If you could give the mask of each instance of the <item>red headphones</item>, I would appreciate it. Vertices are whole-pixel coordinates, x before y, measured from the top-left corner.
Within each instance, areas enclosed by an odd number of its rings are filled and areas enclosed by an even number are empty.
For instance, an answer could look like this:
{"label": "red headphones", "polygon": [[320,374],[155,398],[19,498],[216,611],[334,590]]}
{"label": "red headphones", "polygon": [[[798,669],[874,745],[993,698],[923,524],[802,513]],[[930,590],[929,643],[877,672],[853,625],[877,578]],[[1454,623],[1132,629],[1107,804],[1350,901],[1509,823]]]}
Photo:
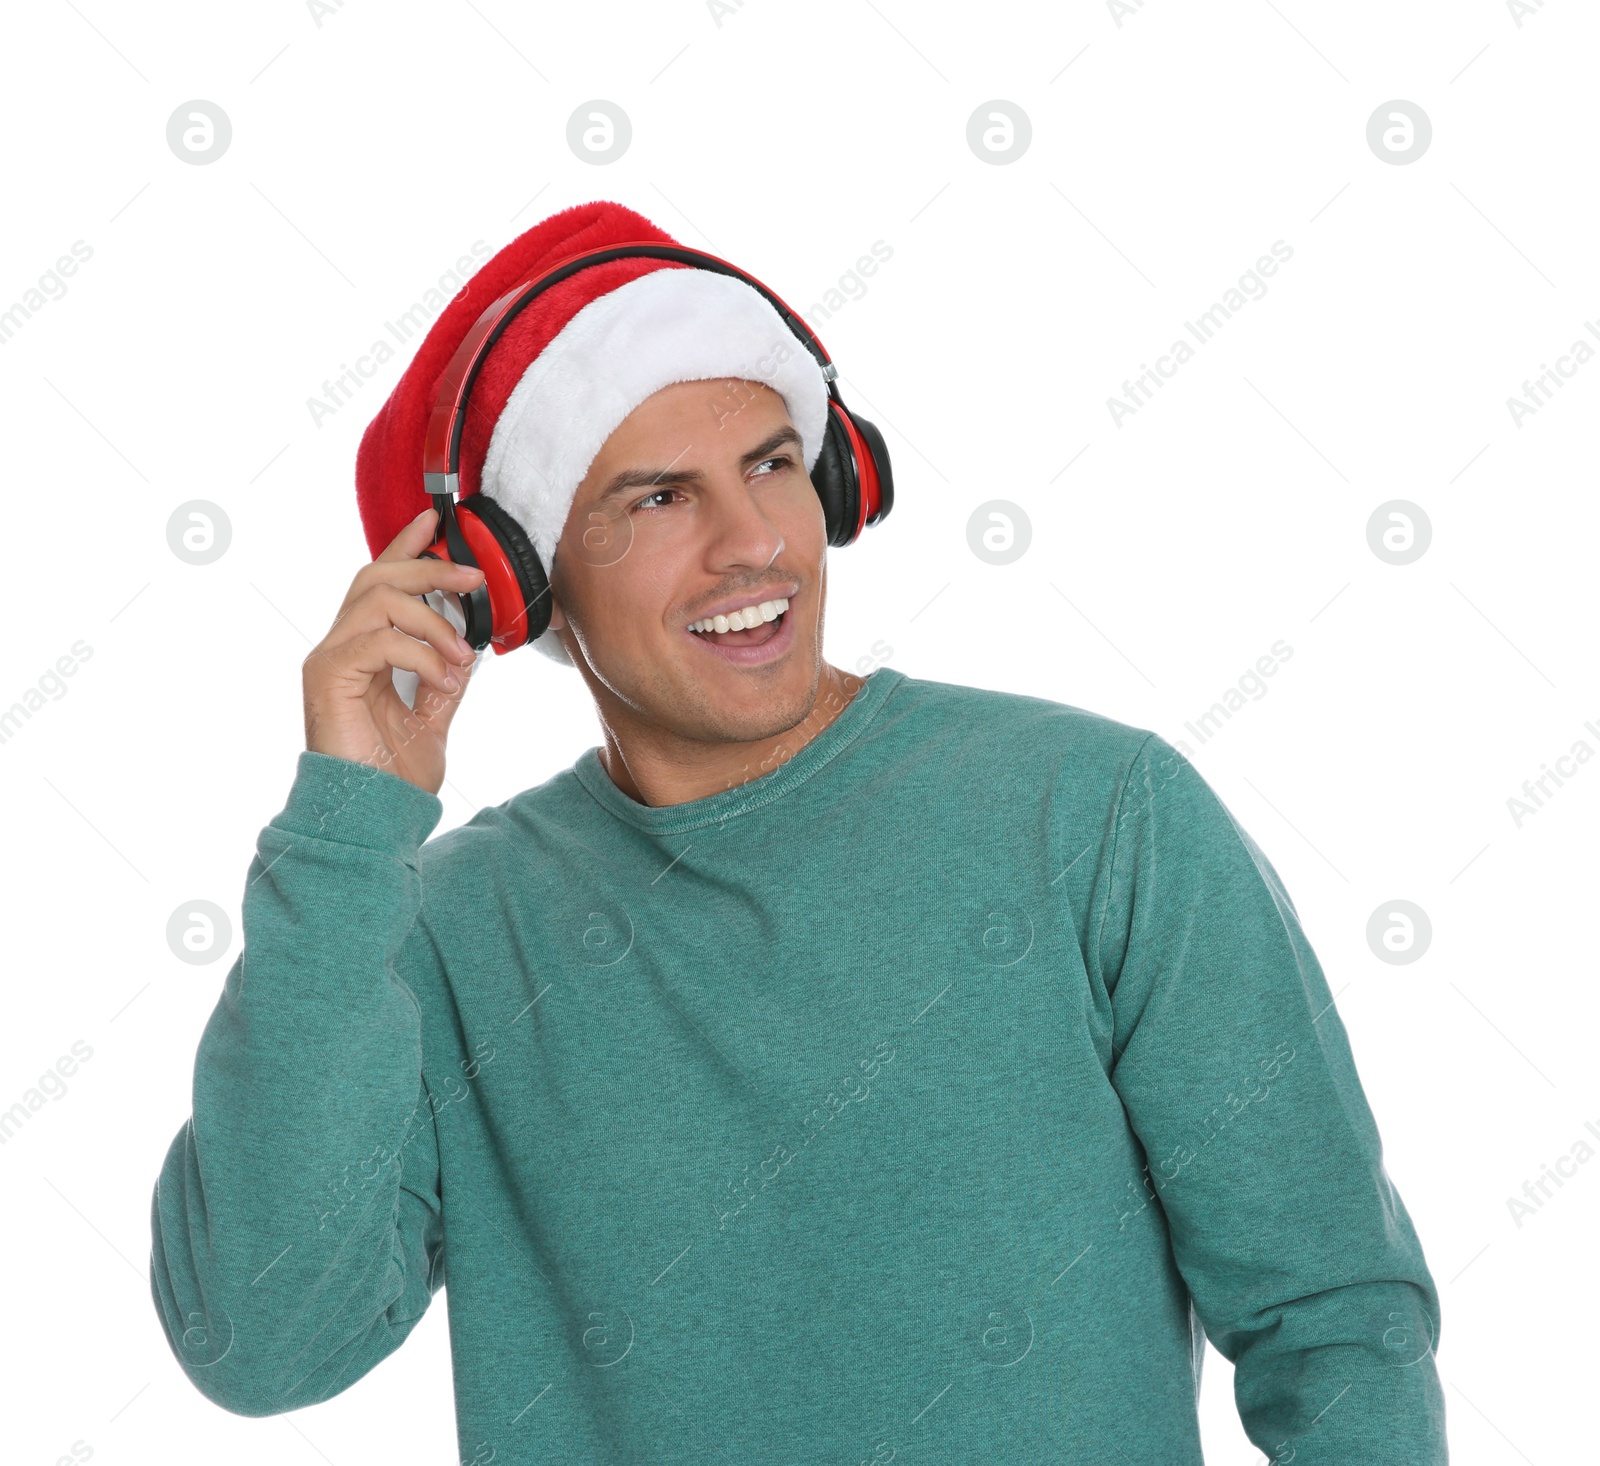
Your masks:
{"label": "red headphones", "polygon": [[487,354],[518,313],[544,290],[582,269],[622,257],[668,259],[739,278],[760,292],[821,366],[829,395],[826,431],[811,479],[824,508],[829,546],[849,545],[864,528],[886,518],[893,505],[893,485],[887,446],[877,426],[847,409],[836,386],[837,371],[819,340],[799,316],[763,284],[720,257],[679,246],[636,241],[568,256],[541,275],[519,283],[487,308],[468,333],[444,370],[427,428],[423,456],[424,485],[440,517],[440,538],[425,554],[484,570],[485,585],[453,599],[459,602],[462,634],[476,650],[492,644],[497,653],[509,652],[544,633],[551,619],[548,575],[524,530],[499,503],[479,491],[459,498],[459,457],[468,396]]}

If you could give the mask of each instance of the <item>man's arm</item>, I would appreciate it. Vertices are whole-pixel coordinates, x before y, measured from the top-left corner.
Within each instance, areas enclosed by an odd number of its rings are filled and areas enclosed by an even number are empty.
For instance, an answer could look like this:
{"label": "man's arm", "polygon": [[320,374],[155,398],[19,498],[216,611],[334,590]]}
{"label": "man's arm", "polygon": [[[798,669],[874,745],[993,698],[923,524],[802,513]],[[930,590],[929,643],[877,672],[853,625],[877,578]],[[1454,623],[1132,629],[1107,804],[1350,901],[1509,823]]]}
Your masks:
{"label": "man's arm", "polygon": [[1438,1296],[1409,1215],[1383,1167],[1380,1139],[1322,971],[1275,870],[1186,759],[1153,734],[1136,755],[1114,816],[1113,855],[1098,887],[1090,959],[1111,996],[1115,1027],[1111,1076],[1150,1162],[1145,1184],[1167,1218],[1173,1252],[1209,1340],[1235,1365],[1235,1397],[1245,1431],[1273,1463],[1331,1466],[1382,1460],[1389,1466],[1441,1466],[1447,1459],[1444,1404],[1433,1356],[1441,1326]]}
{"label": "man's arm", "polygon": [[194,1072],[193,1113],[170,1146],[152,1198],[152,1293],[169,1343],[191,1381],[213,1401],[241,1415],[267,1415],[321,1402],[348,1386],[401,1344],[442,1282],[437,1142],[422,1073],[419,1008],[401,976],[408,962],[429,960],[427,941],[412,939],[421,898],[416,851],[442,813],[437,797],[395,776],[339,758],[305,752],[285,809],[261,833],[242,908],[244,946],[201,1039]]}

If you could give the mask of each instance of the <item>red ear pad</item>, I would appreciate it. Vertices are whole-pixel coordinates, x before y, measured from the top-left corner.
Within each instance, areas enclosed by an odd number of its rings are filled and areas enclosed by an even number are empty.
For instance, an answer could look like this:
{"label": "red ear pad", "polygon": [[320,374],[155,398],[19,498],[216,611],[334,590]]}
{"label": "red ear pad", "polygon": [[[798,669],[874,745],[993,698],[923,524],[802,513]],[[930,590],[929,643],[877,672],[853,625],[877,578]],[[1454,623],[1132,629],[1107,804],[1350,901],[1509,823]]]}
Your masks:
{"label": "red ear pad", "polygon": [[[551,611],[551,595],[546,571],[523,527],[503,506],[486,494],[479,492],[468,496],[456,506],[474,517],[492,533],[514,576],[519,596],[510,607],[510,619],[504,622],[496,610],[492,626],[498,650],[510,650],[542,635],[548,627]],[[510,634],[512,619],[520,624],[519,639],[502,645],[498,639],[503,632]]]}
{"label": "red ear pad", "polygon": [[877,524],[888,515],[893,505],[893,477],[887,445],[881,432],[874,423],[854,413],[846,413],[856,440],[857,461],[860,466],[860,496],[858,533],[867,526]]}
{"label": "red ear pad", "polygon": [[[551,600],[547,575],[523,528],[499,503],[485,494],[474,492],[455,505],[457,523],[469,549],[485,573],[485,587],[490,599],[491,639],[496,653],[507,653],[544,634],[550,621]],[[440,559],[452,558],[442,537],[429,551]]]}

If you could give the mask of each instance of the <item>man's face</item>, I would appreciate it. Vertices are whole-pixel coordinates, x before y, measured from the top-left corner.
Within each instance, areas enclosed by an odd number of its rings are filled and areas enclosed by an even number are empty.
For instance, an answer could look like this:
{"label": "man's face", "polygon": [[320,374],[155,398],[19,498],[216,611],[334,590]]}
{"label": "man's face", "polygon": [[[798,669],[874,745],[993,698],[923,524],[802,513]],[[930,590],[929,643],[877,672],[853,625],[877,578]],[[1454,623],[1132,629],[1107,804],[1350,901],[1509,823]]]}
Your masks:
{"label": "man's face", "polygon": [[[690,740],[752,743],[791,729],[813,709],[822,668],[826,534],[824,513],[804,466],[801,443],[780,395],[764,384],[746,381],[697,381],[671,385],[643,401],[610,436],[578,488],[552,561],[552,623],[607,718],[630,716]],[[689,631],[703,617],[787,597],[789,608],[778,620],[724,635]]]}

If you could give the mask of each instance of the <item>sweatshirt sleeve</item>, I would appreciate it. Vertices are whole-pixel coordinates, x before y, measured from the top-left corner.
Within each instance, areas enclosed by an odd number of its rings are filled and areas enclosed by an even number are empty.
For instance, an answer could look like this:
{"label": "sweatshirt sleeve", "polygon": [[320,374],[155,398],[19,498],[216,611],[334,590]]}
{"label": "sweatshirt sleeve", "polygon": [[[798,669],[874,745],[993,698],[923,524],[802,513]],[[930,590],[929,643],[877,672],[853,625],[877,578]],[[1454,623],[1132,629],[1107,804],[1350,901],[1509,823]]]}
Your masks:
{"label": "sweatshirt sleeve", "polygon": [[1439,1298],[1411,1220],[1383,1165],[1380,1138],[1324,975],[1274,868],[1188,761],[1154,733],[1140,747],[1118,801],[1094,955],[1114,1017],[1112,1079],[1149,1161],[1143,1185],[1166,1216],[1173,1253],[1209,1340],[1233,1364],[1236,1405],[1245,1431],[1273,1466],[1342,1466],[1381,1459],[1389,1466],[1440,1466],[1447,1461],[1444,1402],[1433,1356],[1440,1332]]}
{"label": "sweatshirt sleeve", "polygon": [[269,1415],[324,1401],[353,1383],[402,1344],[443,1282],[437,1146],[422,1066],[420,1009],[404,978],[406,961],[428,961],[429,943],[412,939],[420,907],[418,849],[443,812],[438,799],[392,774],[326,755],[303,753],[285,809],[261,832],[242,901],[243,945],[201,1038],[194,1067],[192,1114],[168,1149],[152,1200],[151,1292],[167,1339],[187,1376],[208,1398],[238,1415]]}

